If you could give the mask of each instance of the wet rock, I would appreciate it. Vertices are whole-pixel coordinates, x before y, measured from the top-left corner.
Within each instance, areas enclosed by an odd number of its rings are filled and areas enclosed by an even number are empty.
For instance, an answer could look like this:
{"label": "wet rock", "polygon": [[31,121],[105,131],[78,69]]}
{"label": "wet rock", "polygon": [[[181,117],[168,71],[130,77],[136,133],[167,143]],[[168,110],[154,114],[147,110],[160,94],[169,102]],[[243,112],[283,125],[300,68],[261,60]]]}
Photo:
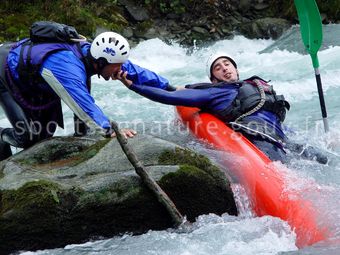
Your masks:
{"label": "wet rock", "polygon": [[[200,4],[192,5],[184,4],[186,12],[179,15],[172,10],[168,13],[162,15],[154,14],[158,11],[149,11],[157,21],[155,25],[157,31],[161,28],[169,33],[166,40],[173,42],[173,41],[189,47],[193,46],[193,42],[197,45],[201,46],[214,40],[228,38],[236,31],[250,38],[271,38],[275,39],[281,35],[286,29],[286,25],[274,19],[282,15],[276,15],[278,7],[274,5],[268,0],[241,0],[215,1],[203,0]],[[146,29],[138,29],[133,35],[137,38],[147,39],[155,37],[159,37],[163,39],[165,37]],[[262,17],[268,17],[273,20],[267,20]],[[286,21],[289,27],[292,24],[288,21]]]}
{"label": "wet rock", "polygon": [[120,3],[125,7],[127,11],[135,21],[145,21],[150,19],[150,18],[146,9],[141,6],[135,5],[137,4],[133,1],[129,0],[121,0]]}
{"label": "wet rock", "polygon": [[240,25],[239,30],[239,31],[247,37],[251,39],[258,38],[263,38],[267,39],[271,38],[276,39],[279,37],[286,31],[290,28],[290,23],[286,20],[278,18],[264,18],[262,19],[258,19],[254,21],[243,24]]}
{"label": "wet rock", "polygon": [[260,11],[264,10],[268,8],[269,8],[269,4],[263,3],[258,3],[260,4],[256,4],[254,7],[255,10]]}
{"label": "wet rock", "polygon": [[242,13],[244,13],[248,12],[251,7],[251,2],[253,1],[249,0],[240,0],[238,5],[236,6],[238,6],[238,10]]}
{"label": "wet rock", "polygon": [[148,39],[150,39],[158,37],[158,33],[159,34],[156,30],[155,28],[151,28],[147,30],[147,31],[143,36],[143,38]]}
{"label": "wet rock", "polygon": [[125,28],[122,32],[122,35],[127,38],[129,39],[130,38],[133,36],[133,31],[131,27],[129,27]]}
{"label": "wet rock", "polygon": [[204,35],[208,34],[208,31],[204,28],[195,26],[195,27],[192,28],[192,30],[196,32],[202,34],[206,34]]}
{"label": "wet rock", "polygon": [[[110,237],[127,232],[136,234],[145,232],[150,229],[159,230],[173,226],[170,216],[164,208],[144,185],[121,149],[117,141],[112,139],[76,138],[57,137],[45,141],[15,155],[9,159],[0,162],[0,251],[4,254],[21,250],[33,250],[60,247],[70,243],[79,243],[99,236]],[[237,214],[235,203],[228,180],[225,175],[205,157],[167,141],[150,136],[141,135],[128,141],[150,174],[170,197],[182,214],[187,216],[188,220],[193,221],[198,215],[210,213],[221,214],[225,212]]]}

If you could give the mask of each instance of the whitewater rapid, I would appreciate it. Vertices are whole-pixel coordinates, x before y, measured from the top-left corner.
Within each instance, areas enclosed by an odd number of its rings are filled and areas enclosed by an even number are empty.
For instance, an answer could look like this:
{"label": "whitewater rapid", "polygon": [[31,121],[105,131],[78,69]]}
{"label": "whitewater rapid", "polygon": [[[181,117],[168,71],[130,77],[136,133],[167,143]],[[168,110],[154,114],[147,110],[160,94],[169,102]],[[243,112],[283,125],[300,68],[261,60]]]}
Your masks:
{"label": "whitewater rapid", "polygon": [[[168,45],[158,39],[154,39],[142,42],[132,49],[131,60],[135,63],[152,70],[168,78],[171,84],[177,86],[199,82],[208,82],[205,63],[207,58],[214,52],[220,51],[233,57],[238,65],[241,79],[256,75],[269,80],[279,94],[283,94],[291,104],[291,109],[287,115],[286,125],[295,132],[290,135],[292,139],[309,143],[331,153],[336,154],[340,152],[340,145],[331,147],[332,143],[340,142],[340,46],[330,46],[319,52],[320,70],[329,117],[330,133],[324,135],[313,67],[309,55],[283,49],[278,49],[265,53],[259,53],[275,43],[273,40],[251,40],[236,35],[232,40],[219,41],[205,48],[196,48],[190,51],[176,44]],[[194,255],[223,254],[279,254],[280,252],[297,251],[295,244],[295,233],[284,221],[270,216],[254,217],[245,203],[248,201],[243,192],[237,192],[237,198],[244,210],[240,217],[208,215],[201,216],[191,229],[186,229],[180,233],[175,230],[161,231],[151,231],[139,236],[126,235],[119,237],[80,244],[70,244],[64,248],[34,252],[27,252],[23,254],[65,254],[69,255],[92,254],[169,254]],[[213,152],[202,144],[184,133],[179,136],[175,132],[169,133],[166,128],[175,126],[176,115],[173,107],[150,101],[130,91],[117,81],[105,81],[94,76],[92,90],[97,103],[110,118],[126,126],[137,128],[140,133],[153,131],[158,136],[167,138],[178,137],[182,144],[212,157]],[[340,158],[335,156],[329,165],[321,165],[314,161],[296,160],[289,165],[291,173],[300,179],[292,184],[292,188],[303,188],[305,183],[310,180],[315,181],[322,196],[322,201],[318,201],[319,206],[329,211],[329,220],[334,220],[334,231],[340,236],[340,210],[337,204],[340,198]],[[73,133],[72,112],[64,105],[65,122],[66,126],[65,130],[58,129],[57,135],[69,135]],[[0,111],[0,126],[9,126],[4,114]],[[317,248],[312,248],[311,254],[318,254]],[[308,194],[312,200],[314,194]]]}

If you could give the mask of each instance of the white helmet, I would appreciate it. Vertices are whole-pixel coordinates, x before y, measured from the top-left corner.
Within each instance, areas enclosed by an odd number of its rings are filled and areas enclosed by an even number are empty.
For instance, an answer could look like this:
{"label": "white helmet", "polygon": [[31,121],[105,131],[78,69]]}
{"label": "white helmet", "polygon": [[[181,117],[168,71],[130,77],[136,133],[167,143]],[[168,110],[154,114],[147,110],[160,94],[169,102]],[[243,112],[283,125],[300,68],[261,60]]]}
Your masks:
{"label": "white helmet", "polygon": [[211,81],[213,77],[212,72],[212,68],[214,63],[220,58],[227,58],[233,65],[237,70],[237,65],[235,61],[227,55],[223,53],[217,53],[210,55],[210,56],[207,61],[206,66],[206,72],[208,76],[208,77]]}
{"label": "white helmet", "polygon": [[105,32],[100,34],[96,37],[92,43],[90,48],[90,52],[94,59],[98,59],[102,58],[106,59],[108,63],[112,64],[117,63],[124,63],[128,59],[130,51],[130,47],[128,41],[121,35],[114,32]]}

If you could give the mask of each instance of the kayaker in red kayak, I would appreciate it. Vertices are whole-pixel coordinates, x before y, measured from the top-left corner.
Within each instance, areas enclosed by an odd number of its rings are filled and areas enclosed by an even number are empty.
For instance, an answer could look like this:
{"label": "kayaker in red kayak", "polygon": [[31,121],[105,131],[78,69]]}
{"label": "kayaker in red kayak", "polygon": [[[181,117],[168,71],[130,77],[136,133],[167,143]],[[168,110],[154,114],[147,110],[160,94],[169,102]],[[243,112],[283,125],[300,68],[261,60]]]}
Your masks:
{"label": "kayaker in red kayak", "polygon": [[126,78],[128,73],[122,71],[112,79],[118,79],[126,86],[137,93],[154,101],[171,105],[177,105],[200,108],[203,111],[214,115],[229,125],[236,131],[240,132],[262,151],[272,160],[279,160],[283,162],[287,162],[287,155],[285,149],[288,148],[298,152],[305,158],[314,158],[322,163],[327,163],[327,157],[319,153],[311,147],[308,151],[302,145],[291,143],[288,139],[283,130],[282,124],[285,118],[286,112],[291,107],[282,95],[277,95],[272,86],[267,83],[267,81],[257,76],[253,76],[244,80],[239,80],[239,74],[236,63],[230,56],[223,54],[218,54],[210,57],[207,62],[207,73],[212,83],[203,83],[188,85],[175,91],[166,91],[160,88],[145,86],[134,83]]}

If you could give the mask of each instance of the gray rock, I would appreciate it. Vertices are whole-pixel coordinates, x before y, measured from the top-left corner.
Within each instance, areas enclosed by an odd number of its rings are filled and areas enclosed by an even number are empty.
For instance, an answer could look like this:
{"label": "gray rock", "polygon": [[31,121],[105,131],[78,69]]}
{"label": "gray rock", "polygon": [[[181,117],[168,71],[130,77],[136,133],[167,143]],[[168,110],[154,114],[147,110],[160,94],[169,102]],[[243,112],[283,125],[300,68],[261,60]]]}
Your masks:
{"label": "gray rock", "polygon": [[134,37],[138,38],[140,40],[142,38],[144,38],[145,31],[142,31],[138,29],[134,29],[133,31]]}
{"label": "gray rock", "polygon": [[151,29],[148,29],[146,33],[144,35],[145,39],[148,39],[157,38],[159,35],[158,31],[154,28],[149,28]]}
{"label": "gray rock", "polygon": [[245,13],[249,11],[250,8],[252,3],[251,2],[253,1],[249,0],[240,0],[238,6],[237,4],[238,8],[238,11],[239,9],[241,13]]}
{"label": "gray rock", "polygon": [[192,30],[198,33],[203,34],[208,34],[209,32],[204,28],[195,26],[195,27],[192,28]]}
{"label": "gray rock", "polygon": [[239,31],[247,37],[252,39],[257,38],[267,38],[265,39],[271,38],[275,39],[279,38],[282,34],[290,28],[290,23],[286,20],[278,18],[264,18],[262,19],[258,19],[254,21],[242,24],[239,27]]}
{"label": "gray rock", "polygon": [[[152,229],[159,230],[173,226],[170,216],[151,191],[146,188],[128,160],[115,139],[107,139],[55,137],[40,143],[5,160],[0,162],[0,251],[6,254],[20,250],[33,250],[60,247],[70,243],[79,243],[95,237],[110,237],[127,232],[138,234]],[[210,213],[221,214],[225,212],[236,215],[237,211],[230,185],[225,175],[206,158],[170,142],[147,135],[140,135],[128,141],[146,169],[173,201],[180,212],[192,222],[198,215]]]}
{"label": "gray rock", "polygon": [[133,35],[133,31],[131,27],[127,27],[122,31],[122,35],[127,38],[131,38]]}
{"label": "gray rock", "polygon": [[[275,50],[285,50],[295,52],[302,54],[308,54],[303,43],[302,42],[300,28],[299,26],[293,26],[282,35],[281,37],[268,47],[259,53],[269,53]],[[323,25],[322,30],[323,28],[323,42],[320,50],[324,50],[330,47],[340,46],[340,24],[334,24],[330,25]]]}
{"label": "gray rock", "polygon": [[269,6],[269,4],[263,3],[258,3],[260,4],[256,4],[254,7],[255,10],[261,11],[267,9]]}
{"label": "gray rock", "polygon": [[168,36],[169,34],[169,32],[164,28],[160,28],[158,29],[159,31],[158,30],[159,36],[160,36],[164,38]]}
{"label": "gray rock", "polygon": [[[189,47],[193,46],[194,41],[196,46],[203,46],[214,40],[230,38],[235,32],[239,32],[249,38],[277,38],[291,25],[290,22],[272,18],[264,19],[261,17],[272,17],[275,13],[277,8],[272,7],[270,0],[230,0],[226,1],[204,1],[199,5],[190,6],[186,5],[186,12],[180,15],[171,13],[166,15],[161,19],[155,14],[154,27],[157,27],[156,32],[161,28],[169,33],[165,35],[156,34],[156,36],[164,40],[168,43],[176,42]],[[138,32],[134,33],[137,38],[153,38],[153,32],[145,36],[146,30],[143,33]]]}
{"label": "gray rock", "polygon": [[136,5],[133,1],[127,0],[121,0],[120,3],[125,6],[126,9],[131,16],[135,21],[145,21],[150,19],[150,18],[146,9],[141,6],[136,6]]}
{"label": "gray rock", "polygon": [[167,22],[167,26],[170,27],[178,27],[178,23],[174,20],[170,20]]}

